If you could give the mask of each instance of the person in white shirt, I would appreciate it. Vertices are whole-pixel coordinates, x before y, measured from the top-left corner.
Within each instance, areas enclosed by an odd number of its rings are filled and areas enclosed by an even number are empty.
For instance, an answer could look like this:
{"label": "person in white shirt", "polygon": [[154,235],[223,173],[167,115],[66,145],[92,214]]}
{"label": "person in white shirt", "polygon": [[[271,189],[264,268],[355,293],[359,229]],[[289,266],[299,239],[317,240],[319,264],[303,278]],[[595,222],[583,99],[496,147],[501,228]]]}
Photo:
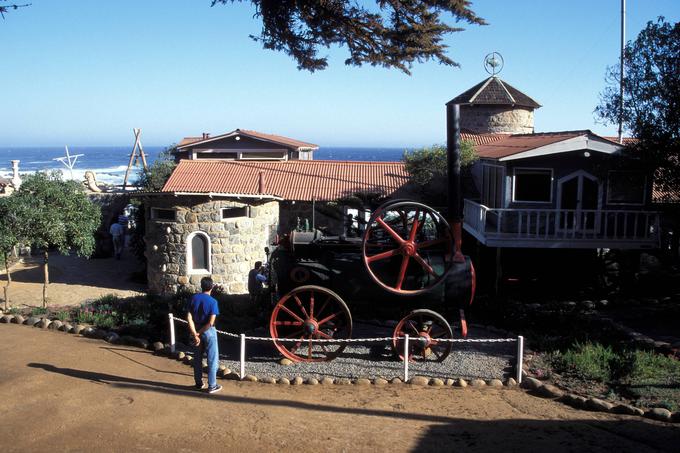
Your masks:
{"label": "person in white shirt", "polygon": [[124,227],[121,223],[117,222],[112,224],[109,231],[112,236],[114,249],[114,254],[116,259],[120,261],[123,246],[124,234]]}

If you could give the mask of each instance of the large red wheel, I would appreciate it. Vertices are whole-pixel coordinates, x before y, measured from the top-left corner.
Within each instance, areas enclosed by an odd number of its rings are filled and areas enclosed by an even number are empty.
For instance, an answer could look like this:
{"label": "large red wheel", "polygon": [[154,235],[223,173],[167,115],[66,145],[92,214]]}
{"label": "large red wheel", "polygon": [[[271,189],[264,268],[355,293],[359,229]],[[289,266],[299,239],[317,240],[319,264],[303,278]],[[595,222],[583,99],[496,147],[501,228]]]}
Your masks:
{"label": "large red wheel", "polygon": [[[319,342],[320,339],[347,339],[351,337],[352,325],[352,319],[348,307],[337,294],[323,287],[311,285],[296,288],[281,298],[275,306],[270,319],[270,333],[276,347],[282,355],[294,361],[315,362],[329,361],[335,358],[344,350],[346,343],[339,343]],[[279,341],[284,339],[289,339],[297,341]]]}
{"label": "large red wheel", "polygon": [[388,202],[377,209],[372,216],[363,237],[362,246],[363,261],[369,274],[375,282],[387,291],[402,295],[416,295],[428,291],[440,283],[452,265],[453,247],[453,235],[447,222],[437,211],[423,204],[409,201]]}
{"label": "large red wheel", "polygon": [[452,342],[444,342],[440,340],[453,338],[452,330],[448,322],[439,314],[431,310],[419,309],[411,312],[398,323],[394,330],[392,344],[395,355],[404,361],[404,339],[397,339],[409,334],[409,342],[408,361],[425,361],[440,362],[446,360],[452,349]]}

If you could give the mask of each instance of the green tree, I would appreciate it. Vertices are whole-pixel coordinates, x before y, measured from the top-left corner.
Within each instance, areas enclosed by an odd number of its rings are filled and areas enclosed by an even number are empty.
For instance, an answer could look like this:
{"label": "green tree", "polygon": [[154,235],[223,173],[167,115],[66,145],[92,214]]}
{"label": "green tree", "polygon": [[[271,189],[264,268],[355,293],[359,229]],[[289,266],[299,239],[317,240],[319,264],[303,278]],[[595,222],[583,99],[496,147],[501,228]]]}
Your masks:
{"label": "green tree", "polygon": [[173,153],[177,146],[173,144],[162,151],[154,162],[146,169],[140,170],[136,185],[148,191],[157,191],[161,190],[172,173],[176,166]]}
{"label": "green tree", "polygon": [[80,256],[90,256],[95,248],[95,233],[101,222],[100,208],[88,199],[80,184],[72,180],[65,181],[61,179],[61,172],[55,171],[50,173],[38,173],[26,176],[20,188],[14,195],[30,208],[29,225],[26,232],[27,240],[35,246],[43,250],[44,264],[43,307],[46,307],[46,298],[49,281],[49,250],[54,249],[63,254],[74,252]]}
{"label": "green tree", "polygon": [[[433,145],[433,146],[405,152],[402,159],[405,164],[407,170],[415,183],[421,186],[426,186],[436,179],[447,176],[447,147],[444,145]],[[468,141],[461,141],[461,167],[466,167],[472,164],[478,157],[474,149],[474,145]]]}
{"label": "green tree", "polygon": [[0,197],[0,257],[4,263],[7,278],[7,282],[4,288],[4,294],[5,310],[7,310],[10,304],[9,293],[9,289],[12,281],[9,263],[11,254],[14,248],[23,240],[25,236],[28,217],[30,212],[27,205],[18,197],[14,196]]}
{"label": "green tree", "polygon": [[347,47],[350,56],[345,61],[346,65],[360,66],[364,64],[389,68],[397,68],[408,74],[414,62],[433,60],[445,65],[459,66],[445,54],[447,47],[443,42],[444,36],[464,29],[449,25],[442,20],[442,15],[449,13],[456,22],[463,21],[471,24],[484,25],[485,21],[470,10],[470,0],[375,0],[371,8],[358,2],[342,0],[213,0],[211,5],[250,1],[255,7],[255,17],[262,19],[262,30],[259,36],[250,36],[256,41],[261,42],[265,49],[283,51],[297,62],[299,69],[313,71],[325,69],[328,65],[327,58],[318,56],[319,48],[329,48],[334,45]]}
{"label": "green tree", "polygon": [[680,189],[680,23],[670,23],[660,16],[656,22],[650,21],[633,42],[628,42],[624,51],[623,110],[620,109],[620,100],[619,83],[621,79],[619,65],[607,68],[606,80],[607,86],[600,96],[600,103],[595,109],[596,116],[606,124],[617,124],[622,117],[625,130],[639,140],[628,147],[627,152],[652,168],[656,169],[656,184],[661,191],[669,196]]}

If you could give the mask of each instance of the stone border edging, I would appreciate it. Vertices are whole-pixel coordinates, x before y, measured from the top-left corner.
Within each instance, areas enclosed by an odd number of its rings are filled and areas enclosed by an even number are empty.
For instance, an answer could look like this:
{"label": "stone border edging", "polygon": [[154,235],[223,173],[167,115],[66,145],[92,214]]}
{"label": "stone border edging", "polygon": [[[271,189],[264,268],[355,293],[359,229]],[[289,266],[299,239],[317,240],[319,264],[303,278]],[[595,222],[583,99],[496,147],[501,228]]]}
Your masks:
{"label": "stone border edging", "polygon": [[[430,378],[425,376],[412,376],[406,384],[420,387],[497,388],[521,388],[531,395],[557,401],[577,409],[617,414],[642,416],[662,422],[680,423],[680,411],[672,412],[664,408],[653,408],[646,411],[629,405],[621,404],[616,405],[594,397],[587,398],[576,394],[566,393],[558,387],[529,376],[523,377],[522,385],[518,387],[514,378],[510,377],[504,382],[499,379],[484,380],[480,379],[465,380],[461,378],[451,379]],[[9,324],[27,325],[47,330],[55,330],[94,339],[101,339],[109,343],[131,346],[153,351],[155,355],[165,356],[192,366],[194,357],[181,351],[170,353],[170,346],[159,341],[151,343],[145,339],[128,336],[119,336],[117,333],[80,324],[72,325],[56,319],[52,320],[46,317],[13,315],[5,314],[0,317],[0,323]],[[380,386],[405,384],[398,376],[389,380],[382,378],[359,378],[353,379],[324,377],[320,379],[296,376],[291,379],[284,377],[275,378],[271,377],[259,378],[253,375],[246,375],[241,380],[239,374],[220,364],[218,375],[220,379],[283,385],[320,385],[324,386],[335,385]]]}

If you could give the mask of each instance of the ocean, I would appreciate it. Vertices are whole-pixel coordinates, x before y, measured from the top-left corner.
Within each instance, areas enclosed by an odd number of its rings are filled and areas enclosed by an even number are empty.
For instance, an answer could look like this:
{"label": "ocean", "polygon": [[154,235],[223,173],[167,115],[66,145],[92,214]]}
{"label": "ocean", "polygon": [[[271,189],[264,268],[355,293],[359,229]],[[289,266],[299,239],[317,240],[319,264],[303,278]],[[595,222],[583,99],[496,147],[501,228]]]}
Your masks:
{"label": "ocean", "polygon": [[[131,151],[131,146],[68,147],[70,155],[83,154],[76,160],[72,173],[60,162],[54,159],[65,156],[65,148],[60,146],[51,147],[0,147],[0,176],[11,177],[11,160],[20,160],[19,168],[21,173],[29,173],[40,171],[57,169],[62,171],[65,178],[71,178],[83,181],[85,171],[94,171],[98,181],[110,184],[122,184]],[[314,154],[314,160],[384,161],[400,161],[406,148],[372,147],[320,147]],[[164,148],[159,146],[144,146],[148,164],[153,162]],[[135,169],[131,180],[134,181],[139,170]]]}

